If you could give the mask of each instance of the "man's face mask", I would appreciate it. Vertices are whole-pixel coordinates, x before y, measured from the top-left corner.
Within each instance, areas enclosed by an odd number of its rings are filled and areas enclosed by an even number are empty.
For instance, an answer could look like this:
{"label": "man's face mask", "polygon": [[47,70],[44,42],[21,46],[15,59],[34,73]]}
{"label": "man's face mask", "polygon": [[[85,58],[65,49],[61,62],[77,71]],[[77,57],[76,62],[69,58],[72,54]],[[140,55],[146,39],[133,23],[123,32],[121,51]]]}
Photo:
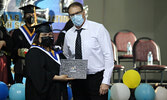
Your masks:
{"label": "man's face mask", "polygon": [[42,42],[41,40],[41,45],[48,47],[53,46],[54,39],[52,38],[54,37],[50,37],[49,36],[45,37],[41,37]]}
{"label": "man's face mask", "polygon": [[72,17],[71,18],[72,21],[75,26],[81,26],[83,24],[84,20],[82,16],[82,14],[78,15],[75,15]]}

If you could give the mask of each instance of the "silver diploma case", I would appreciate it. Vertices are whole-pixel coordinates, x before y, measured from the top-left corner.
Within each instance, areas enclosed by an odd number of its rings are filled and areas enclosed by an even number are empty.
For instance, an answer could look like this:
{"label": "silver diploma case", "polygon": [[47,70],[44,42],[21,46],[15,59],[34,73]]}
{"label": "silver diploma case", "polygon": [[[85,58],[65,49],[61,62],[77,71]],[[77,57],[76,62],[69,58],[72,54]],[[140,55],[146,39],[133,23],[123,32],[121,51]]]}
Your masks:
{"label": "silver diploma case", "polygon": [[79,59],[71,60],[65,59],[61,59],[60,74],[61,75],[68,75],[68,77],[76,79],[86,79],[87,73],[87,69],[88,61],[86,60]]}

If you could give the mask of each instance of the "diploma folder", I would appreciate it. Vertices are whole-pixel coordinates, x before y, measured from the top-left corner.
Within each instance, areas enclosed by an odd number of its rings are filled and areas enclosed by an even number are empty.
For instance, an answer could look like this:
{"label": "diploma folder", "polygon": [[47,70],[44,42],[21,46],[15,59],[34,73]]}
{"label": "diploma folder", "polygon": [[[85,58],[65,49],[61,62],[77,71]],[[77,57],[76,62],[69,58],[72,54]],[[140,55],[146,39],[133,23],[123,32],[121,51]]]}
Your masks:
{"label": "diploma folder", "polygon": [[77,59],[73,60],[61,59],[60,74],[61,75],[68,75],[68,77],[76,79],[86,79],[87,73],[87,69],[88,61],[87,60]]}

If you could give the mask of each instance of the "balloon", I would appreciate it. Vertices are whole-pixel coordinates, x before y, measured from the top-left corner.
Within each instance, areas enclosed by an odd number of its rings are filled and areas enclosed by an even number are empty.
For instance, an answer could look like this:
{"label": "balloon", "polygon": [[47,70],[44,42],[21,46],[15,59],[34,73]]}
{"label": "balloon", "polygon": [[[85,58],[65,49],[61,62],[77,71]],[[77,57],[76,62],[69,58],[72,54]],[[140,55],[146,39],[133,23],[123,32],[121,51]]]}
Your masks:
{"label": "balloon", "polygon": [[128,86],[128,87],[133,89],[137,87],[140,83],[141,79],[140,75],[137,71],[133,70],[129,70],[125,72],[123,76],[123,83]]}
{"label": "balloon", "polygon": [[71,100],[72,98],[72,91],[70,86],[68,84],[67,86],[68,96],[68,100]]}
{"label": "balloon", "polygon": [[156,88],[155,93],[155,100],[167,100],[167,89],[163,87],[160,86]]}
{"label": "balloon", "polygon": [[7,97],[9,93],[7,85],[3,82],[0,81],[0,100],[6,100]]}
{"label": "balloon", "polygon": [[125,84],[121,83],[118,83],[114,84],[111,88],[111,96],[112,100],[128,100],[130,97],[130,90],[129,89]]}
{"label": "balloon", "polygon": [[20,83],[15,83],[17,84],[14,84],[10,87],[9,92],[9,99],[12,100],[25,100],[25,85]]}
{"label": "balloon", "polygon": [[108,100],[110,100],[111,96],[111,89],[109,89],[108,92]]}
{"label": "balloon", "polygon": [[151,85],[144,83],[145,84],[141,84],[136,88],[135,92],[135,96],[136,100],[154,100],[155,97],[155,93],[153,87]]}

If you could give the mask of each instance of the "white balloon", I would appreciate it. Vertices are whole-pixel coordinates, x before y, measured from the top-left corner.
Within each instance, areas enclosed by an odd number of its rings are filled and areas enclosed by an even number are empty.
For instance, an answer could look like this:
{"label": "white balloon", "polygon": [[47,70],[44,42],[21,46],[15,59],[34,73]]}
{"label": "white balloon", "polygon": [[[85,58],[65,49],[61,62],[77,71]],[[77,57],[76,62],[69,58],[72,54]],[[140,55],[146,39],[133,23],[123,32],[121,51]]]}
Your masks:
{"label": "white balloon", "polygon": [[156,94],[155,99],[156,100],[167,100],[167,89],[163,87],[159,86],[158,86],[155,91],[155,96]]}
{"label": "white balloon", "polygon": [[111,88],[111,96],[112,100],[128,100],[130,97],[130,90],[129,89],[125,84],[121,83],[118,83],[114,84]]}

